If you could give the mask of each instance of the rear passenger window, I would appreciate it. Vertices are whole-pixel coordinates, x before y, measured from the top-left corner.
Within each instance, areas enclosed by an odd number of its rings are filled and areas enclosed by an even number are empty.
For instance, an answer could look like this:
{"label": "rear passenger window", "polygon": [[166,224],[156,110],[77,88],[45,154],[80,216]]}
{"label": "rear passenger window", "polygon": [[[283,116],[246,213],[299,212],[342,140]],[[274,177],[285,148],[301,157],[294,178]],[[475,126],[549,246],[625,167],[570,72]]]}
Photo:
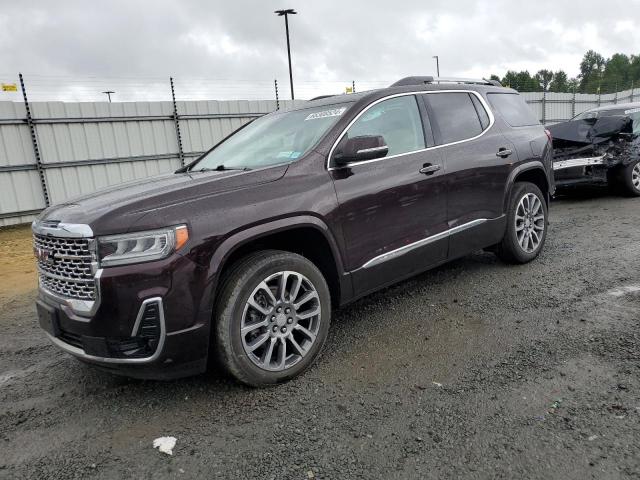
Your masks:
{"label": "rear passenger window", "polygon": [[535,125],[539,125],[540,123],[532,111],[521,96],[517,94],[489,93],[487,96],[492,107],[500,113],[504,119],[510,126],[515,127]]}
{"label": "rear passenger window", "polygon": [[435,119],[434,119],[439,128],[441,137],[441,143],[445,144],[472,138],[478,135],[484,130],[470,94],[466,93],[436,93],[424,95],[432,109]]}
{"label": "rear passenger window", "polygon": [[420,150],[425,148],[424,132],[415,96],[411,95],[406,95],[382,101],[365,111],[348,130],[341,143],[352,137],[371,135],[382,135],[389,149],[387,156],[396,155]]}

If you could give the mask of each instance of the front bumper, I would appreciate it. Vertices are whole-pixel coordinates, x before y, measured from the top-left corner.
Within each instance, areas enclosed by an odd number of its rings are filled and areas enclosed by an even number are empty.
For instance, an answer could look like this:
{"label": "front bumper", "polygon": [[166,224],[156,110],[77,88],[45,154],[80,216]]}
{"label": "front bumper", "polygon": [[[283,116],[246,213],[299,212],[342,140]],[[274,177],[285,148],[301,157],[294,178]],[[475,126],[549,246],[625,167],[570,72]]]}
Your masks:
{"label": "front bumper", "polygon": [[[200,373],[206,370],[209,345],[210,322],[212,306],[211,289],[206,280],[206,269],[179,254],[175,254],[158,261],[98,269],[95,276],[97,295],[95,301],[80,304],[47,290],[41,283],[37,305],[40,324],[53,344],[74,357],[112,372],[140,378],[168,379]],[[155,320],[146,317],[149,307],[154,307]]]}
{"label": "front bumper", "polygon": [[[57,301],[41,291],[37,303],[39,322],[47,337],[56,347],[86,363],[94,365],[111,372],[137,378],[156,379],[172,379],[204,372],[207,366],[209,323],[197,323],[189,328],[169,332],[165,305],[162,297],[151,297],[140,302],[138,314],[134,320],[134,326],[128,336],[99,336],[95,333],[98,329],[95,317],[83,319],[75,316],[69,316]],[[157,306],[159,334],[151,343],[153,348],[146,351],[134,348],[140,346],[142,332],[141,327],[144,323],[143,316],[151,305]],[[112,323],[129,323],[129,319],[112,318]]]}

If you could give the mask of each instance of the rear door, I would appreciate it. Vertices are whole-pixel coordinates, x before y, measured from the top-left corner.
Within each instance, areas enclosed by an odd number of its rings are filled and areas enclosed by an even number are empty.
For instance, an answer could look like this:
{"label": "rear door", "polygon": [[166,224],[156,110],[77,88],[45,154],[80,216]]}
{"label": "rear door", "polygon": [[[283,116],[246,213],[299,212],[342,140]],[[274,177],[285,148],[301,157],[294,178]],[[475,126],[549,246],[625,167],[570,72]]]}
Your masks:
{"label": "rear door", "polygon": [[[423,117],[424,108],[411,93],[377,101],[365,108],[349,126],[331,153],[329,171],[334,183],[339,204],[339,212],[346,249],[347,270],[352,271],[355,293],[361,294],[424,269],[446,259],[447,239],[438,237],[446,228],[446,196],[440,151],[426,148],[433,145],[433,137],[427,119]],[[333,165],[331,159],[346,138],[364,135],[381,135],[390,149],[384,158],[353,163],[340,167]]]}
{"label": "rear door", "polygon": [[448,226],[450,234],[448,258],[454,258],[495,243],[501,238],[504,230],[504,194],[511,163],[517,161],[517,155],[513,146],[495,125],[495,120],[483,97],[478,92],[466,91],[451,91],[429,92],[422,95],[430,114],[436,142],[440,146],[445,159],[447,194]]}

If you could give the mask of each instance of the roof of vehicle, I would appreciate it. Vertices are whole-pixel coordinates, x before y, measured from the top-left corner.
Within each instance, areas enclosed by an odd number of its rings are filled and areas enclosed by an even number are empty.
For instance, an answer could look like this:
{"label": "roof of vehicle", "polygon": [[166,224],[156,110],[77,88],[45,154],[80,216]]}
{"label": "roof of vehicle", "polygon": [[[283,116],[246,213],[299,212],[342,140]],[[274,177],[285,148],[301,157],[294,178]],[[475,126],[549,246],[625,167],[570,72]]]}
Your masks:
{"label": "roof of vehicle", "polygon": [[[321,96],[311,100],[302,105],[298,106],[295,110],[299,110],[318,106],[333,105],[338,103],[355,102],[366,99],[371,100],[395,94],[412,92],[448,90],[464,90],[484,92],[505,93],[518,93],[517,91],[510,88],[488,84],[474,83],[464,83],[463,81],[443,80],[436,83],[424,83],[408,84],[360,92],[352,94],[340,94],[329,96]],[[419,79],[424,77],[410,77]]]}

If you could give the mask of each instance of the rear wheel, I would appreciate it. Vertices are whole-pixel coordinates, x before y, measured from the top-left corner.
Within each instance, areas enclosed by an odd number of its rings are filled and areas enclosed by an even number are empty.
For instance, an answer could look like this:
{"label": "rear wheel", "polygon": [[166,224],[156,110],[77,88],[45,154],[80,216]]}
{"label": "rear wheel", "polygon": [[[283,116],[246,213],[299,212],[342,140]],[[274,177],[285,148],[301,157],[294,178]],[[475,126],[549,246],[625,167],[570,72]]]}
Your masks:
{"label": "rear wheel", "polygon": [[547,206],[542,193],[536,185],[528,182],[519,182],[514,185],[511,193],[507,215],[507,226],[505,234],[501,243],[497,245],[495,254],[502,260],[509,263],[526,263],[536,258],[542,249],[546,239],[548,220],[548,213]]}
{"label": "rear wheel", "polygon": [[632,196],[640,196],[640,160],[623,167],[616,171],[611,180],[615,182],[614,185],[620,194]]}
{"label": "rear wheel", "polygon": [[263,251],[250,255],[232,267],[222,286],[215,314],[215,343],[221,362],[228,372],[241,382],[253,386],[264,386],[284,382],[298,375],[311,365],[320,353],[328,332],[331,314],[330,294],[326,281],[315,265],[301,255],[278,251]]}

